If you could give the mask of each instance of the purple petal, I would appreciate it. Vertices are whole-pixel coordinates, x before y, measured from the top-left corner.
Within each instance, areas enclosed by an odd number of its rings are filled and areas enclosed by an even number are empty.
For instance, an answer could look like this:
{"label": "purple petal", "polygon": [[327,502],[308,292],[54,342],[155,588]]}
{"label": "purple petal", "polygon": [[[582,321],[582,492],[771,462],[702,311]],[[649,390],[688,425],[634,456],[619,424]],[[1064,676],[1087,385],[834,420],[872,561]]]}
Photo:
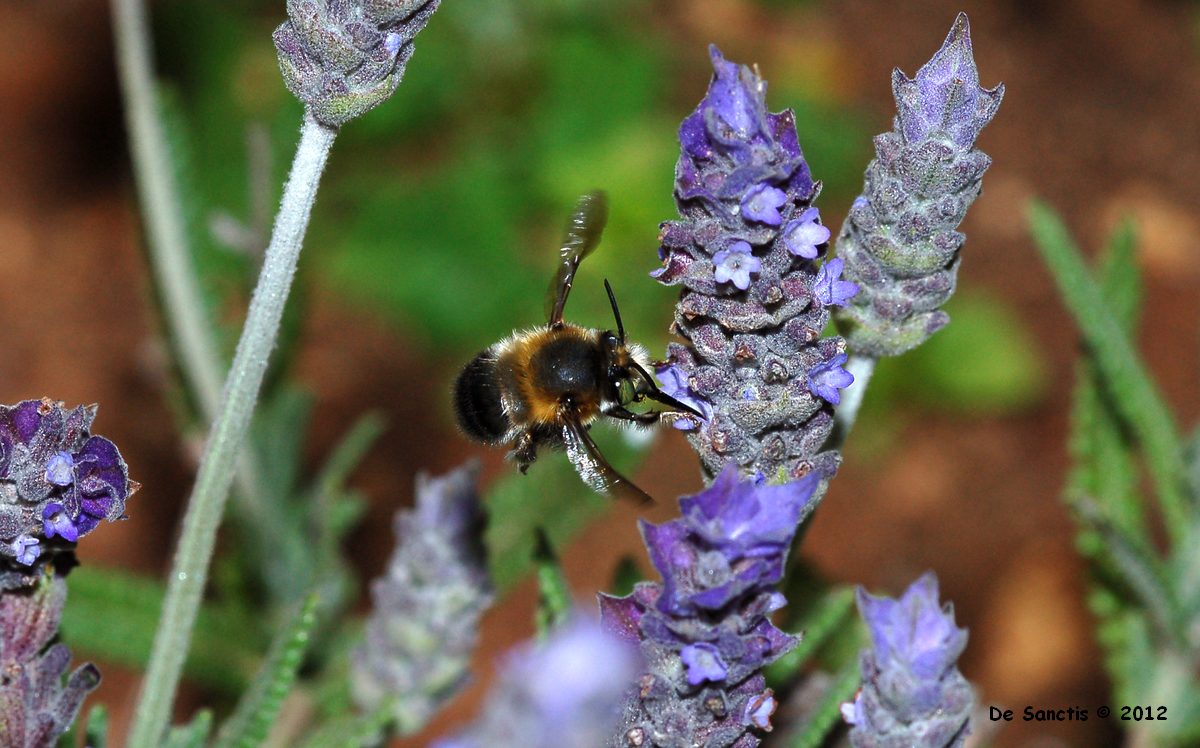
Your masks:
{"label": "purple petal", "polygon": [[693,686],[697,686],[705,682],[719,682],[724,680],[728,671],[727,667],[716,647],[704,642],[686,645],[680,652],[680,657],[686,669],[688,682]]}

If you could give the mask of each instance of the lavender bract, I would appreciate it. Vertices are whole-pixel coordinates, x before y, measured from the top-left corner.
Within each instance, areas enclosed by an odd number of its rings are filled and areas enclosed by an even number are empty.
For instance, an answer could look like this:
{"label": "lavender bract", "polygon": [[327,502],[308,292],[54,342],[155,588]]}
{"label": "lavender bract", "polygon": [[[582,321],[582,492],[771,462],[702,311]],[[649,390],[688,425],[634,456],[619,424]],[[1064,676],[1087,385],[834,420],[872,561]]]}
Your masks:
{"label": "lavender bract", "polygon": [[898,111],[892,131],[875,137],[876,158],[867,166],[863,193],[854,202],[837,241],[837,253],[845,262],[845,279],[858,285],[861,292],[836,314],[838,322],[855,354],[874,358],[900,354],[917,346],[950,321],[948,315],[939,309],[955,291],[960,249],[966,237],[956,230],[981,189],[982,175],[992,161],[972,144],[997,111],[1004,93],[1003,84],[989,90],[980,87],[965,13],[959,15],[939,51],[910,80],[897,68],[893,74],[893,89]]}
{"label": "lavender bract", "polygon": [[939,604],[937,577],[930,571],[912,584],[899,600],[873,596],[858,588],[858,610],[870,629],[873,647],[861,654],[863,685],[854,703],[843,705],[843,717],[852,727],[849,737],[854,748],[880,748],[905,745],[939,748],[962,745],[969,732],[968,720],[974,703],[974,691],[955,665],[966,645],[968,632],[955,626],[952,604]]}
{"label": "lavender bract", "polygon": [[618,720],[622,697],[641,666],[636,649],[577,612],[542,643],[524,645],[507,656],[497,682],[489,694],[483,713],[474,725],[460,735],[435,742],[433,748],[491,748],[501,746],[524,746],[530,748],[594,748],[604,744]]}
{"label": "lavender bract", "polygon": [[680,500],[681,517],[661,525],[640,525],[653,564],[662,576],[662,583],[640,583],[628,597],[599,596],[604,627],[639,645],[649,667],[627,699],[620,731],[606,744],[612,747],[655,746],[662,748],[689,748],[694,745],[757,747],[760,733],[770,729],[769,718],[776,702],[760,671],[790,649],[799,639],[779,630],[767,618],[787,602],[773,587],[782,579],[786,559],[798,526],[815,506],[814,495],[822,478],[817,473],[783,485],[769,485],[760,479],[739,479],[737,467],[731,464],[701,493]]}
{"label": "lavender bract", "polygon": [[337,127],[375,107],[391,96],[398,86],[413,51],[413,42],[439,5],[440,0],[287,0],[288,19],[275,30],[274,36],[281,72],[288,88],[320,123],[329,127]]}
{"label": "lavender bract", "polygon": [[71,725],[86,695],[99,685],[100,673],[94,665],[86,664],[73,671],[64,684],[61,679],[70,662],[70,652],[64,644],[48,646],[57,633],[67,593],[65,579],[47,572],[39,577],[33,589],[6,591],[0,595],[0,743],[7,748],[42,748],[53,745]]}
{"label": "lavender bract", "polygon": [[0,406],[0,591],[29,586],[37,582],[43,566],[70,552],[78,540],[95,529],[102,520],[115,521],[124,517],[125,502],[138,486],[128,478],[127,467],[113,442],[89,432],[97,411],[95,406],[80,406],[67,411],[61,402],[45,399],[24,401],[12,406]]}
{"label": "lavender bract", "polygon": [[403,732],[418,729],[463,684],[478,636],[479,618],[492,601],[491,586],[487,578],[482,543],[484,515],[475,484],[479,466],[472,464],[435,479],[418,475],[415,508],[398,512],[394,521],[397,543],[385,576],[372,582],[373,609],[366,626],[365,642],[353,654],[351,677],[354,697],[359,706],[370,711],[393,698],[396,722]]}
{"label": "lavender bract", "polygon": [[705,422],[688,436],[710,476],[732,461],[747,475],[761,473],[776,481],[795,479],[814,471],[828,477],[837,470],[838,453],[820,450],[833,425],[831,402],[811,387],[807,373],[845,351],[841,337],[819,338],[829,319],[828,305],[845,302],[851,292],[848,284],[817,287],[818,259],[824,252],[830,232],[820,224],[818,210],[811,205],[819,191],[801,152],[791,111],[771,115],[765,107],[765,82],[747,67],[726,61],[714,46],[710,51],[715,74],[704,100],[679,128],[681,151],[675,174],[675,201],[682,219],[663,223],[660,236],[663,267],[650,274],[664,284],[683,286],[675,317],[675,329],[689,344],[670,344],[667,370],[675,379],[672,395],[691,404],[704,401]]}

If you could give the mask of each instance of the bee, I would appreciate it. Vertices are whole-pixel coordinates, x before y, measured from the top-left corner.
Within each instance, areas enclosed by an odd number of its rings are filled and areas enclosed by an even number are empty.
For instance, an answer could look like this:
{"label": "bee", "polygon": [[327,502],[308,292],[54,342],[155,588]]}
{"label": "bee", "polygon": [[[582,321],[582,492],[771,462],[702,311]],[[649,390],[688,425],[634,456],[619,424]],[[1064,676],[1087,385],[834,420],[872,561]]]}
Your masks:
{"label": "bee", "polygon": [[[537,457],[540,446],[563,450],[584,482],[601,494],[620,494],[646,503],[651,498],[611,466],[588,433],[590,426],[602,416],[646,426],[668,419],[703,417],[692,408],[661,391],[648,372],[649,360],[643,348],[627,340],[612,285],[604,281],[616,323],[616,331],[586,328],[563,321],[564,309],[580,263],[597,247],[607,220],[607,200],[601,191],[582,196],[571,215],[559,253],[559,261],[546,298],[547,324],[535,329],[517,332],[477,354],[461,371],[454,386],[454,404],[459,427],[470,438],[493,446],[511,445],[508,455],[524,474]],[[628,406],[648,398],[671,409],[633,412]]]}

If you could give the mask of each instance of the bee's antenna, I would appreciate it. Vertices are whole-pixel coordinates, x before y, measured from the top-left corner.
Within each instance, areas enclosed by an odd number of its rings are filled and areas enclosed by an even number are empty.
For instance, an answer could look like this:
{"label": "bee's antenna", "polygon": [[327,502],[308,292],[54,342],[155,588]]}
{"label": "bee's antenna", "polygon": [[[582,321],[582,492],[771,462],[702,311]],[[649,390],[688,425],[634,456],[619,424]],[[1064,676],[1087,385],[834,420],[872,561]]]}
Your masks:
{"label": "bee's antenna", "polygon": [[614,293],[608,280],[605,278],[604,283],[611,305],[617,325],[619,341],[623,344],[625,343],[625,333],[616,299]]}

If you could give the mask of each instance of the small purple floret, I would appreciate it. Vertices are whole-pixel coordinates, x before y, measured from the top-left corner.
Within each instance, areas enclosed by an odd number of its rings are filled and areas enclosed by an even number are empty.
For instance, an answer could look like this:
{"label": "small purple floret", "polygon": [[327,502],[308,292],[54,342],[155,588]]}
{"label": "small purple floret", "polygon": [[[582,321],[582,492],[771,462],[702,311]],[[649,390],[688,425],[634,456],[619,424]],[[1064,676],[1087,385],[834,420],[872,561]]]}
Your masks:
{"label": "small purple floret", "polygon": [[57,535],[70,542],[77,542],[79,535],[79,530],[62,503],[50,502],[45,507],[43,511],[44,534],[48,539]]}
{"label": "small purple floret", "polygon": [[858,293],[860,287],[856,283],[840,280],[844,265],[844,261],[840,258],[832,258],[823,264],[819,269],[813,287],[815,296],[824,306],[841,306],[845,304]]}
{"label": "small purple floret", "polygon": [[794,255],[808,259],[815,259],[818,255],[818,246],[827,243],[831,235],[830,230],[819,223],[819,211],[814,207],[809,207],[804,210],[795,218],[788,222],[781,232],[781,236],[789,252]]}
{"label": "small purple floret", "polygon": [[745,291],[751,284],[751,273],[757,274],[762,268],[761,260],[753,255],[750,245],[743,241],[736,241],[727,248],[714,254],[713,261],[715,266],[714,277],[718,283],[731,283],[739,289]]}
{"label": "small purple floret", "polygon": [[680,658],[687,670],[687,680],[692,686],[697,686],[707,681],[716,683],[725,679],[727,672],[726,666],[721,658],[719,650],[711,644],[704,642],[686,645],[680,652]]}
{"label": "small purple floret", "polygon": [[847,354],[839,353],[832,358],[817,365],[808,371],[807,375],[810,391],[815,395],[834,405],[840,404],[840,390],[848,387],[854,380],[854,376],[841,367],[849,360]]}
{"label": "small purple floret", "polygon": [[[655,372],[662,384],[661,390],[666,394],[693,408],[702,414],[703,421],[707,422],[711,419],[713,411],[711,403],[701,397],[690,388],[687,376],[680,367],[673,365],[657,368]],[[675,419],[673,426],[678,430],[689,431],[695,429],[696,425],[692,420],[685,418]]]}
{"label": "small purple floret", "polygon": [[39,556],[41,552],[39,545],[39,540],[26,534],[21,534],[10,544],[17,562],[26,566],[31,566]]}
{"label": "small purple floret", "polygon": [[59,451],[50,457],[47,463],[45,474],[46,481],[59,486],[69,486],[74,480],[74,460],[71,454],[65,451]]}
{"label": "small purple floret", "polygon": [[778,209],[784,205],[788,199],[785,192],[767,184],[761,184],[746,193],[740,205],[742,216],[748,220],[755,221],[772,226],[780,225],[782,218]]}

